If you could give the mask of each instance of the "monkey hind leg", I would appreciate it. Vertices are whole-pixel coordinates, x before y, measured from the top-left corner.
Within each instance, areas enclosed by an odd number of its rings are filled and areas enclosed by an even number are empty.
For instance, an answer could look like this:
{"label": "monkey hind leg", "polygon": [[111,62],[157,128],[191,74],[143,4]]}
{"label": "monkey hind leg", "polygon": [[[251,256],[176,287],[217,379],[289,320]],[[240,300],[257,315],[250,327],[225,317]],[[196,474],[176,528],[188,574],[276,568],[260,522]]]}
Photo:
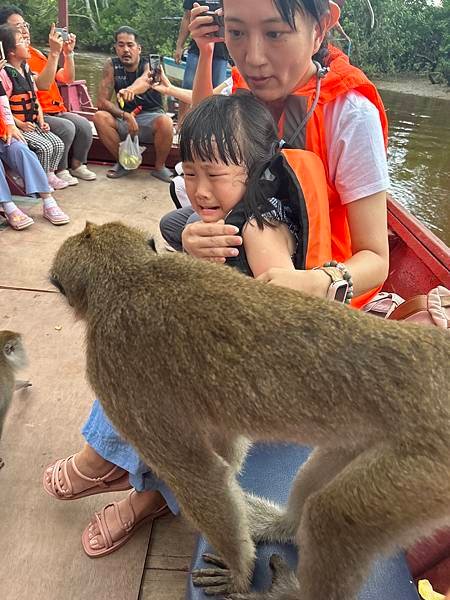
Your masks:
{"label": "monkey hind leg", "polygon": [[199,434],[187,435],[180,432],[178,436],[174,433],[169,453],[166,445],[156,449],[154,436],[152,440],[152,456],[146,457],[141,450],[144,460],[155,466],[157,472],[173,491],[183,513],[206,538],[227,567],[216,565],[212,568],[200,570],[193,574],[194,584],[207,588],[209,594],[220,594],[235,591],[246,591],[250,586],[255,560],[255,547],[250,535],[244,494],[236,480],[234,471],[210,446]]}
{"label": "monkey hind leg", "polygon": [[408,446],[382,447],[370,449],[358,456],[327,485],[306,500],[299,530],[298,542],[301,548],[298,572],[302,600],[316,600],[321,597],[330,600],[356,600],[359,591],[369,574],[373,559],[388,554],[412,540],[416,532],[444,517],[450,503],[450,485],[448,478],[443,485],[442,473],[448,473],[449,465],[440,465],[428,456],[410,451]]}
{"label": "monkey hind leg", "polygon": [[296,543],[297,532],[299,528],[304,505],[309,496],[328,484],[361,450],[341,448],[317,448],[311,454],[306,462],[299,470],[292,484],[288,500],[287,506],[283,507],[263,498],[248,494],[247,498],[251,535],[256,542],[277,543]]}

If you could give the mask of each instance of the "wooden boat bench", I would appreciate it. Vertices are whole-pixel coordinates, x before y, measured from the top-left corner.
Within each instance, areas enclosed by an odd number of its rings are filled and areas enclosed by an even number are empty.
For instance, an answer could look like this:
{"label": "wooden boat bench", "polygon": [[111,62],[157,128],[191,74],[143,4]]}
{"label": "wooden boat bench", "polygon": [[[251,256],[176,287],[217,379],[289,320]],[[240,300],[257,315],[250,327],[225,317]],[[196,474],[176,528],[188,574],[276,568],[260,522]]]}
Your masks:
{"label": "wooden boat bench", "polygon": [[[246,490],[280,503],[286,502],[291,483],[300,465],[305,462],[310,452],[308,448],[292,445],[278,445],[258,444],[252,449],[240,478],[241,485]],[[359,596],[359,600],[418,600],[418,595],[404,556],[404,554],[378,561],[374,566],[370,576]],[[271,576],[269,565],[270,556],[275,553],[281,555],[294,569],[297,562],[297,554],[294,547],[286,545],[265,545],[258,546],[258,556],[254,576],[253,588],[255,591],[270,588]],[[202,559],[203,552],[213,552],[204,539],[200,537],[193,555],[191,569],[209,567]],[[186,600],[207,600],[201,588],[195,588],[189,576]]]}

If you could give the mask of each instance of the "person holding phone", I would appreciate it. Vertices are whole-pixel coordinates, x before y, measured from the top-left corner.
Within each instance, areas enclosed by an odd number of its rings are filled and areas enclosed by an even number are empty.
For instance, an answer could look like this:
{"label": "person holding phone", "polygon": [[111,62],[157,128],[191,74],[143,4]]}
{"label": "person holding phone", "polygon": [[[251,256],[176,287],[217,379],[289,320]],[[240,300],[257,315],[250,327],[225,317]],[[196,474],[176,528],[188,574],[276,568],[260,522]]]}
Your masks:
{"label": "person holding phone", "polygon": [[[343,263],[352,276],[355,296],[352,305],[361,307],[373,297],[386,278],[389,265],[386,198],[389,182],[386,156],[387,134],[387,120],[382,101],[373,83],[338,49],[327,43],[327,33],[339,22],[340,8],[330,0],[223,0],[226,43],[235,64],[233,71],[233,91],[248,89],[271,110],[279,128],[280,140],[291,148],[310,150],[320,157],[326,169],[328,184],[334,260]],[[194,257],[223,262],[229,257],[238,255],[242,238],[236,234],[236,228],[225,223],[207,224],[197,220],[191,209],[184,208],[166,215],[160,222],[160,229],[166,241],[174,248],[181,247]],[[212,93],[211,67],[214,44],[223,40],[212,36],[218,29],[205,7],[195,2],[189,31],[201,50],[193,96],[194,104]],[[320,279],[324,275],[314,270],[298,270],[287,273],[280,269],[273,269],[262,276],[262,280],[320,296]]]}
{"label": "person holding phone", "polygon": [[[22,10],[16,6],[10,5],[0,9],[0,24],[7,24],[18,29],[29,46],[29,57],[27,61],[31,71],[34,75],[38,91],[37,95],[44,113],[44,120],[50,126],[50,131],[59,137],[64,143],[64,151],[56,172],[57,177],[69,185],[77,185],[79,178],[88,181],[97,179],[95,173],[86,167],[88,152],[92,143],[92,129],[88,120],[81,116],[68,111],[65,106],[57,84],[58,82],[68,84],[73,83],[75,76],[74,49],[77,37],[73,34],[66,32],[66,41],[61,34],[61,28],[56,28],[55,24],[51,25],[49,36],[49,52],[48,56],[31,46],[30,31],[30,26],[24,19]],[[57,68],[62,51],[64,58],[64,68]],[[69,150],[72,155],[69,171]]]}
{"label": "person holding phone", "polygon": [[[138,33],[132,27],[122,26],[114,34],[115,41],[114,45],[116,56],[108,59],[105,63],[97,97],[98,110],[94,118],[94,123],[100,139],[109,152],[118,161],[119,142],[125,139],[128,134],[139,136],[139,141],[144,144],[153,143],[155,151],[155,167],[151,175],[165,182],[171,182],[172,172],[164,165],[172,146],[173,134],[173,123],[171,118],[165,114],[160,93],[151,89],[149,82],[149,57],[143,57]],[[114,179],[128,175],[133,172],[122,167],[117,161],[115,166],[107,172],[107,177]],[[140,82],[142,88],[137,94],[133,91]],[[117,98],[118,102],[112,101],[111,98]],[[151,55],[155,61],[156,55]]]}
{"label": "person holding phone", "polygon": [[[229,56],[224,42],[220,42],[214,45],[214,50],[212,68],[212,75],[213,87],[219,86],[226,78],[226,74]],[[183,4],[184,14],[180,26],[174,57],[176,63],[180,64],[186,41],[189,36],[189,26],[194,0],[184,0]],[[186,63],[182,85],[182,88],[192,90],[199,57],[199,50],[197,45],[193,39],[189,45],[187,54]],[[209,6],[210,10],[213,11],[220,8],[220,2],[212,0],[209,2],[202,0],[201,3]],[[188,106],[189,105],[183,103],[180,107],[179,116],[180,125]]]}

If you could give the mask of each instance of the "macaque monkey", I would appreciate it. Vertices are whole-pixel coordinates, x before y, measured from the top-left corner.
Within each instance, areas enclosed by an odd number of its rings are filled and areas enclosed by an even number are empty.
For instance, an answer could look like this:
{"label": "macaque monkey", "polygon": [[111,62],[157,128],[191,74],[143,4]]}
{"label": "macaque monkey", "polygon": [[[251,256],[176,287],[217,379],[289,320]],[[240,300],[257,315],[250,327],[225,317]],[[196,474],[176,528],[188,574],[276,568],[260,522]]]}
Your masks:
{"label": "macaque monkey", "polygon": [[[10,331],[0,331],[0,440],[2,433],[3,427],[7,412],[12,399],[13,392],[21,387],[26,387],[31,384],[28,382],[15,382],[15,372],[20,369],[25,367],[27,363],[26,356],[20,334]],[[4,461],[0,458],[0,469],[4,466]]]}
{"label": "macaque monkey", "polygon": [[[271,563],[278,568],[272,589],[259,597],[275,600],[355,600],[374,559],[408,543],[450,517],[450,336],[441,329],[381,320],[335,303],[252,280],[228,268],[181,255],[156,255],[142,233],[117,222],[98,226],[88,223],[84,231],[64,241],[54,260],[50,276],[78,317],[86,321],[87,377],[110,420],[160,478],[172,488],[183,512],[205,536],[221,558],[209,557],[214,567],[195,571],[193,580],[210,594],[221,593],[243,600],[254,596],[249,590],[255,559],[255,539],[293,541],[302,546],[297,575],[285,573],[276,556]],[[286,508],[244,494],[234,477],[247,448],[243,438],[255,441],[287,441],[316,448],[294,482]]]}

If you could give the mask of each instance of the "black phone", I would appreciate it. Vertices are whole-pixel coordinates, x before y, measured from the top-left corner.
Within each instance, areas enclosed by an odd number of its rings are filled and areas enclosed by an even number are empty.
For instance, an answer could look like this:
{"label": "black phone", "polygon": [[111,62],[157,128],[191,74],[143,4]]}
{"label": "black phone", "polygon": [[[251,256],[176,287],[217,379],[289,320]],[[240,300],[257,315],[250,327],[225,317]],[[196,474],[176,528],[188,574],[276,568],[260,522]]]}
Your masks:
{"label": "black phone", "polygon": [[224,24],[224,20],[223,15],[219,15],[215,12],[221,8],[221,2],[217,0],[202,0],[199,4],[208,6],[209,10],[201,16],[211,16],[213,19],[213,23],[219,27],[218,31],[209,34],[210,37],[217,37],[224,38],[225,34]]}
{"label": "black phone", "polygon": [[161,59],[160,55],[156,54],[149,54],[149,66],[152,78],[153,78],[153,83],[157,84],[161,82]]}

